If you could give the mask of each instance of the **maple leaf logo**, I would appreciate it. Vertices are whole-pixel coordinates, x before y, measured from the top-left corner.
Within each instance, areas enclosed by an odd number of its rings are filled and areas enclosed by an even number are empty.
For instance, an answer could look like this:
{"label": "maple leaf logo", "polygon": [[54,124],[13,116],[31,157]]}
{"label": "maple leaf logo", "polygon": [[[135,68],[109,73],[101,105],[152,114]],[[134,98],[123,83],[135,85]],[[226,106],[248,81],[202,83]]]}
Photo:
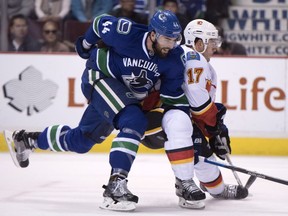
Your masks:
{"label": "maple leaf logo", "polygon": [[27,115],[32,115],[34,111],[39,112],[44,110],[53,103],[50,101],[55,97],[57,92],[58,86],[57,84],[51,81],[47,80],[43,80],[41,72],[35,69],[32,65],[21,72],[18,79],[14,79],[8,82],[3,86],[4,92],[5,97],[12,100],[8,104],[18,111],[23,112],[21,111],[27,110]]}

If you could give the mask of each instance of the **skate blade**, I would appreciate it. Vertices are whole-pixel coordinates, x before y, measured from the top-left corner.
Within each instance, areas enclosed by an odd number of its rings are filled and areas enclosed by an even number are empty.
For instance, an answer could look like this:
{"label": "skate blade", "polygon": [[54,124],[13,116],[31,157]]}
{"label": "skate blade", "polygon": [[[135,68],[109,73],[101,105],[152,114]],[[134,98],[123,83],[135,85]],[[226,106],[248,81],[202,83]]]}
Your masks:
{"label": "skate blade", "polygon": [[183,208],[194,209],[198,210],[198,209],[200,210],[205,208],[205,204],[202,200],[198,201],[193,201],[183,199],[185,198],[180,198],[179,196],[179,200],[178,205]]}
{"label": "skate blade", "polygon": [[20,165],[16,157],[15,147],[13,137],[13,132],[6,130],[3,131],[5,139],[5,140],[9,150],[9,152],[13,161],[16,166],[20,168]]}
{"label": "skate blade", "polygon": [[127,201],[122,201],[118,202],[113,200],[112,198],[108,197],[104,197],[104,201],[103,202],[99,207],[102,209],[114,211],[128,212],[133,211],[136,209],[136,204],[135,202]]}

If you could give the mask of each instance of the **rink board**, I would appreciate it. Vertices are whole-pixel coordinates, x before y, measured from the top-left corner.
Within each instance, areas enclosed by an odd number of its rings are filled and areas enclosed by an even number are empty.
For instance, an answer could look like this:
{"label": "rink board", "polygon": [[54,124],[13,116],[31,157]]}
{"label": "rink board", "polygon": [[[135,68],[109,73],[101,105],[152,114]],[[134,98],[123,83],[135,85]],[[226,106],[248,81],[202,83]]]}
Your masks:
{"label": "rink board", "polygon": [[[282,138],[284,139],[272,138],[245,138],[231,137],[232,155],[253,155],[284,156],[288,156],[288,139]],[[92,148],[90,152],[98,153],[109,152],[112,140],[116,135],[112,134],[100,145],[96,145]],[[155,154],[164,153],[164,149],[155,150],[149,149],[142,145],[140,145],[139,153],[144,153]],[[2,133],[0,133],[0,152],[4,152],[8,150],[8,149],[4,141],[4,137]]]}
{"label": "rink board", "polygon": [[[250,57],[245,58],[235,57],[215,57],[210,62],[218,73],[218,80],[216,101],[225,104],[228,110],[225,119],[225,123],[228,127],[231,138],[232,154],[241,155],[288,155],[288,102],[287,98],[288,88],[288,57],[284,58]],[[55,55],[34,53],[30,54],[15,54],[1,53],[0,59],[2,70],[0,82],[0,134],[5,130],[19,130],[24,129],[28,131],[42,131],[48,126],[65,124],[73,128],[77,126],[87,105],[87,101],[81,92],[81,75],[85,62],[74,54],[68,55],[59,54]],[[114,133],[104,143],[93,148],[91,152],[109,152]],[[141,145],[139,153],[163,153],[163,150],[148,150]],[[0,135],[0,151],[8,151],[3,142],[3,136]],[[22,89],[31,89],[30,85],[38,91],[18,91],[19,84]],[[11,62],[18,62],[12,65]]]}

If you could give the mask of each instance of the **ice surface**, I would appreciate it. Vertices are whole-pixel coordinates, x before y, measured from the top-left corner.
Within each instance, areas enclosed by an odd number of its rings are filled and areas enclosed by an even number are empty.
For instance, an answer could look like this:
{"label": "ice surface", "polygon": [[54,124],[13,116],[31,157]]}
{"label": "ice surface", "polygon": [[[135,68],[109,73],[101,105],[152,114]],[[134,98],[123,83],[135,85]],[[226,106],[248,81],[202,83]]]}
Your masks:
{"label": "ice surface", "polygon": [[[56,153],[32,153],[30,160],[30,167],[23,169],[15,167],[8,153],[0,153],[0,216],[77,216],[116,215],[159,216],[180,215],[227,216],[225,215],[238,216],[259,215],[263,216],[288,215],[288,186],[263,179],[257,179],[251,187],[249,197],[243,200],[215,200],[207,193],[206,206],[204,210],[189,210],[178,207],[177,203],[178,199],[175,194],[173,173],[167,158],[162,154],[138,154],[128,178],[128,187],[135,194],[139,196],[139,202],[134,212],[124,213],[115,212],[99,209],[99,205],[102,201],[102,185],[107,183],[110,174],[109,155],[93,153],[83,155]],[[234,165],[247,169],[282,179],[288,180],[288,157],[273,157],[231,156]],[[225,182],[236,184],[236,180],[230,170],[221,168]],[[246,183],[249,176],[245,174],[239,173],[242,182]]]}

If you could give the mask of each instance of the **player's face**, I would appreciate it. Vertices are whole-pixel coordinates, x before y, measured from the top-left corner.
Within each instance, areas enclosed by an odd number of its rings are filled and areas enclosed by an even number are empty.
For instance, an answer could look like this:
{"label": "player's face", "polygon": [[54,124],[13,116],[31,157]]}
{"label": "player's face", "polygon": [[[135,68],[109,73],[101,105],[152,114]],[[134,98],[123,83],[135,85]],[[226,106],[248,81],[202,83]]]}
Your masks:
{"label": "player's face", "polygon": [[216,44],[213,39],[209,39],[209,41],[207,45],[206,53],[207,53],[212,56],[217,50],[218,46]]}
{"label": "player's face", "polygon": [[177,38],[172,38],[161,35],[158,35],[156,38],[156,53],[161,57],[166,57],[171,49],[175,48],[176,45],[177,47]]}
{"label": "player's face", "polygon": [[208,43],[208,47],[209,46],[213,48],[217,48],[216,49],[220,47],[222,42],[221,43],[221,38],[217,38],[219,39],[209,39]]}
{"label": "player's face", "polygon": [[203,54],[210,59],[217,50],[219,47],[220,45],[221,47],[221,40],[217,39],[209,39],[208,44],[207,42],[207,47],[204,53]]}

